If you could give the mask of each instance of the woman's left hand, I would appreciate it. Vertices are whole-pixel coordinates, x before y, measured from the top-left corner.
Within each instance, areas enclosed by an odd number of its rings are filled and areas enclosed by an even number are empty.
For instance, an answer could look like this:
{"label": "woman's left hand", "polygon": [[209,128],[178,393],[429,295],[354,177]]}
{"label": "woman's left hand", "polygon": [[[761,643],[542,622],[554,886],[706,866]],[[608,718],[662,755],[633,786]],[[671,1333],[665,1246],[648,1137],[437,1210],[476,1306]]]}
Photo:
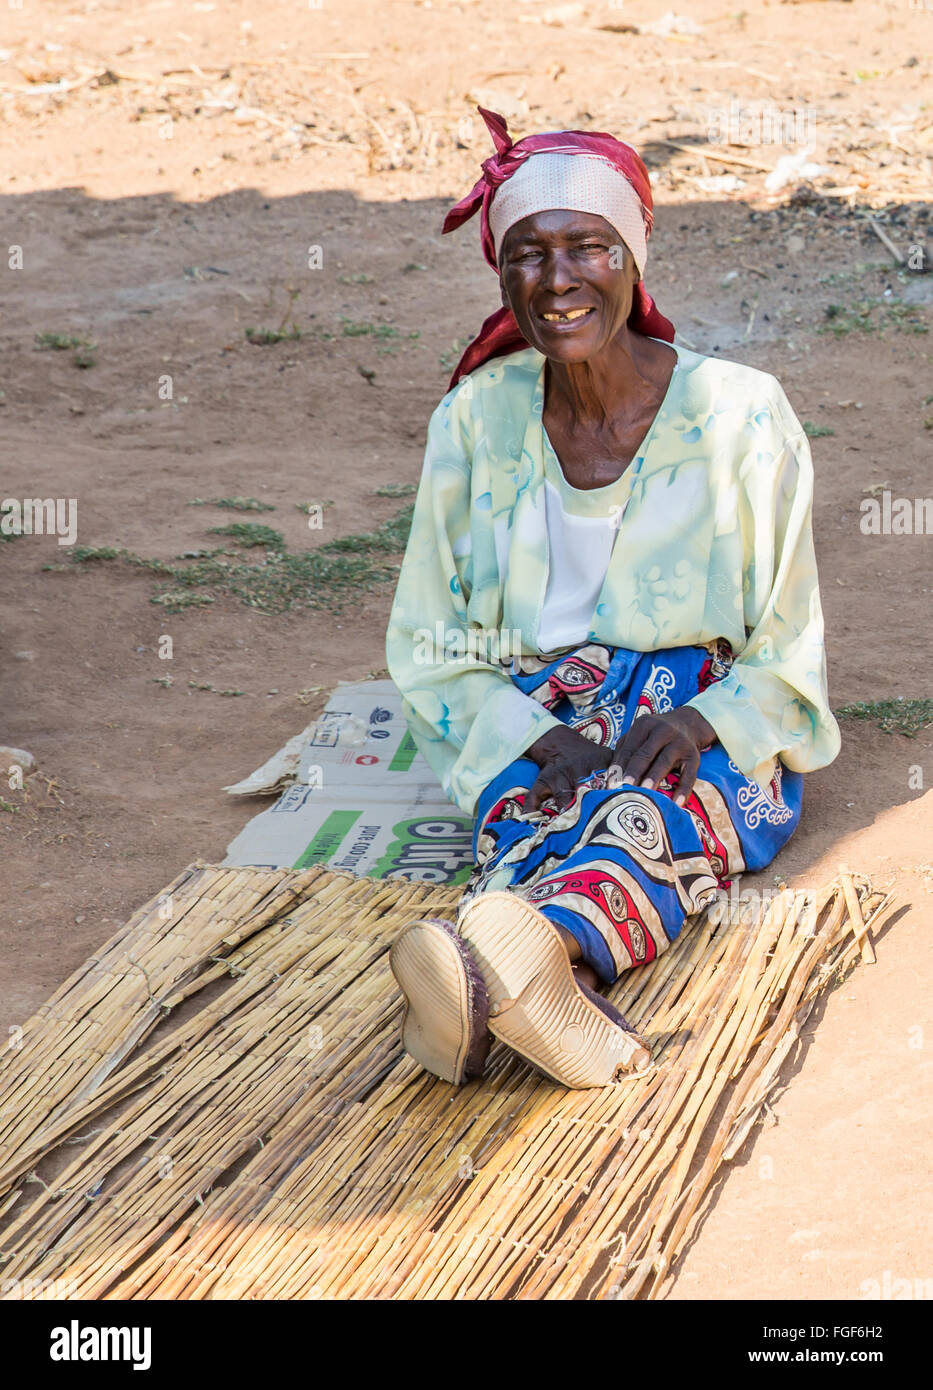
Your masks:
{"label": "woman's left hand", "polygon": [[678,773],[678,787],[673,799],[676,804],[683,806],[692,791],[700,765],[700,751],[716,741],[715,730],[693,707],[684,706],[659,715],[644,715],[635,719],[627,732],[614,748],[612,762],[623,770],[623,785],[638,785],[655,790],[668,774],[676,769]]}

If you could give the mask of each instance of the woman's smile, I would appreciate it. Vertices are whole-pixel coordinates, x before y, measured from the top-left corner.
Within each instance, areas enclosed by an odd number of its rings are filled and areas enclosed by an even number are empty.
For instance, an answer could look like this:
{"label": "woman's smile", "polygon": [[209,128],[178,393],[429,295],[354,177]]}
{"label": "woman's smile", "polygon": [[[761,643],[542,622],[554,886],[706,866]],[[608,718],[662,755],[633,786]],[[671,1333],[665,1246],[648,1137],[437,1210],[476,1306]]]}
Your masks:
{"label": "woman's smile", "polygon": [[582,324],[588,321],[595,312],[593,306],[559,311],[547,311],[537,316],[545,330],[563,332],[572,331]]}

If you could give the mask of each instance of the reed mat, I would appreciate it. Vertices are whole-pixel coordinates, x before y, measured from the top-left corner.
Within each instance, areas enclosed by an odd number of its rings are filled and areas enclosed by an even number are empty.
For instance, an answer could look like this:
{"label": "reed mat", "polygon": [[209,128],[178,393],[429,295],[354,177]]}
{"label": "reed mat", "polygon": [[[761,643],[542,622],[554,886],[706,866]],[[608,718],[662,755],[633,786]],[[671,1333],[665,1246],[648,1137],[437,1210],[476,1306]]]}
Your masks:
{"label": "reed mat", "polygon": [[196,863],[146,905],[12,1037],[0,1061],[0,1295],[116,1299],[547,1299],[655,1297],[698,1220],[718,1169],[738,1153],[776,1084],[816,998],[861,958],[873,959],[870,930],[890,912],[890,900],[858,875],[843,875],[814,894],[784,890],[752,911],[740,901],[718,918],[700,915],[661,958],[624,976],[610,994],[652,1047],[653,1067],[608,1088],[569,1092],[537,1074],[499,1043],[490,1054],[485,1077],[457,1089],[426,1074],[399,1047],[401,1002],[388,967],[388,949],[401,927],[418,915],[453,916],[459,889],[357,878],[316,866],[304,871],[222,868]]}

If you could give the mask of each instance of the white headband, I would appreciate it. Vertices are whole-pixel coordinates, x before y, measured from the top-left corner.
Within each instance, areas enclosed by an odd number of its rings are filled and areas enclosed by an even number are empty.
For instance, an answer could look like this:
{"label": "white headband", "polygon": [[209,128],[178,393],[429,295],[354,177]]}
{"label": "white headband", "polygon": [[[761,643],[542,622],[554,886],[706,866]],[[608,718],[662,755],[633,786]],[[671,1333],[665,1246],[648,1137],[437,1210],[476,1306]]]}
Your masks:
{"label": "white headband", "polygon": [[526,217],[542,211],[565,209],[600,215],[613,226],[630,251],[641,275],[647,258],[647,242],[643,208],[637,193],[622,173],[600,156],[590,154],[543,151],[530,156],[512,176],[497,189],[489,205],[488,216],[497,262],[502,242],[509,228]]}

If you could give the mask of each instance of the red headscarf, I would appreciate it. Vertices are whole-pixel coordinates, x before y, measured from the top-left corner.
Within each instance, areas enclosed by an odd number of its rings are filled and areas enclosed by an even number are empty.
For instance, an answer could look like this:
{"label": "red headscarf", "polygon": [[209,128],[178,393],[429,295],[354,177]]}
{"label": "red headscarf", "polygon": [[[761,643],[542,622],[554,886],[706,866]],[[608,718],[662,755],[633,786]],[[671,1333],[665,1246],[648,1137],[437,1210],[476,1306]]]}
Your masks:
{"label": "red headscarf", "polygon": [[[513,144],[508,132],[506,120],[498,114],[479,106],[479,111],[494,140],[497,152],[482,163],[483,174],[469,194],[447,212],[442,229],[444,233],[454,230],[481,209],[481,237],[484,256],[493,269],[498,269],[488,215],[490,204],[497,188],[515,173],[531,155],[543,151],[582,152],[602,156],[624,175],[637,193],[645,212],[646,236],[650,234],[653,222],[653,203],[647,169],[635,150],[606,133],[571,130],[527,136]],[[503,306],[485,320],[479,333],[466,349],[450,379],[448,390],[463,376],[492,358],[531,346],[522,334],[511,310]],[[636,331],[673,342],[675,326],[659,312],[640,279],[635,286],[633,304],[628,323]]]}

